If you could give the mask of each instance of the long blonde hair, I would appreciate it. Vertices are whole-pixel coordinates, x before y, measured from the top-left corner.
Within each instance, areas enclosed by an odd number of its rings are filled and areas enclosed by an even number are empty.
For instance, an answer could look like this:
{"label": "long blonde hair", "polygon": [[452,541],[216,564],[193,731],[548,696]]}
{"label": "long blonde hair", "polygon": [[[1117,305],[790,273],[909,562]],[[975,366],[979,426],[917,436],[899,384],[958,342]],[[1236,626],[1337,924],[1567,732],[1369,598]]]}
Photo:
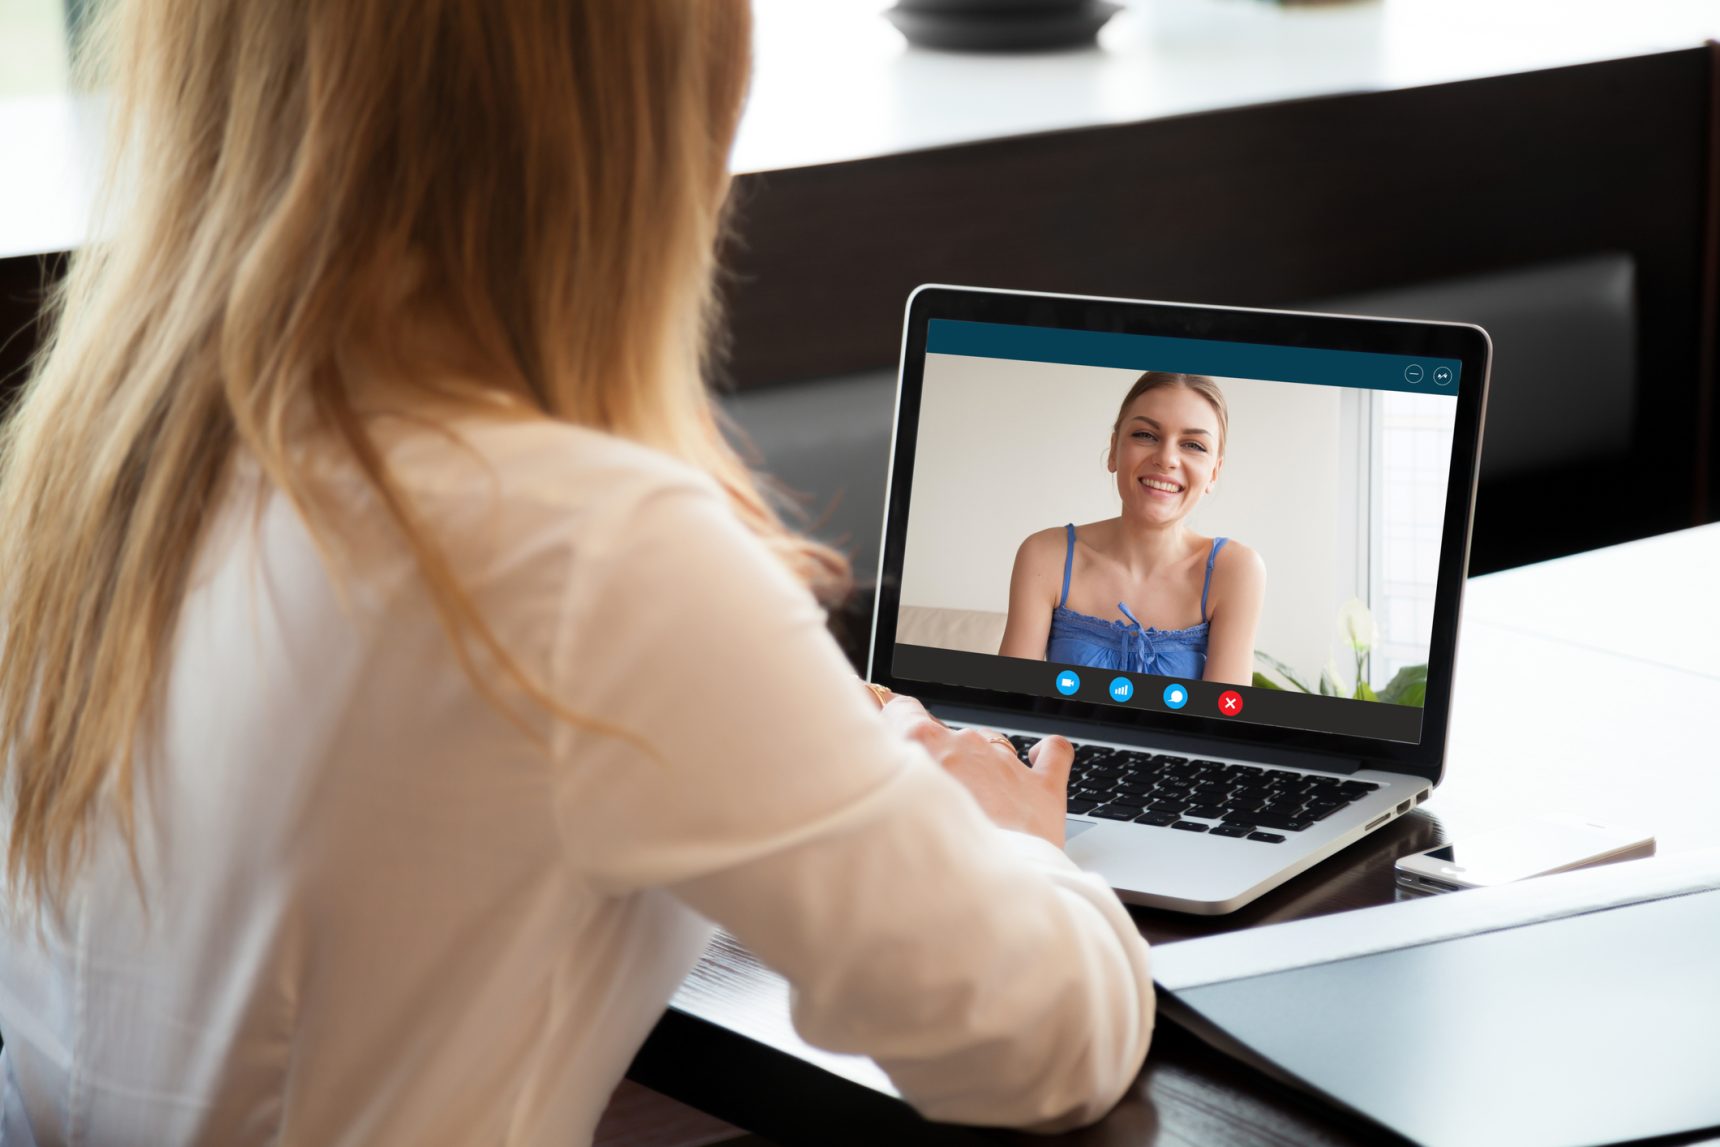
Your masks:
{"label": "long blonde hair", "polygon": [[703,377],[728,155],[747,82],[750,20],[745,0],[115,0],[91,38],[114,102],[115,211],[100,240],[77,254],[57,302],[56,330],[0,440],[0,777],[12,807],[7,882],[42,904],[78,862],[100,800],[110,799],[128,846],[133,842],[134,758],[150,738],[193,556],[236,454],[253,456],[325,546],[340,526],[291,448],[307,425],[347,451],[412,550],[460,663],[493,701],[499,695],[477,665],[496,667],[542,705],[555,706],[500,648],[389,473],[347,386],[360,359],[409,385],[433,369],[404,337],[404,315],[432,313],[457,327],[487,382],[548,416],[610,431],[681,457],[717,477],[739,515],[808,583],[832,588],[846,575],[840,557],[789,532],[728,443]]}

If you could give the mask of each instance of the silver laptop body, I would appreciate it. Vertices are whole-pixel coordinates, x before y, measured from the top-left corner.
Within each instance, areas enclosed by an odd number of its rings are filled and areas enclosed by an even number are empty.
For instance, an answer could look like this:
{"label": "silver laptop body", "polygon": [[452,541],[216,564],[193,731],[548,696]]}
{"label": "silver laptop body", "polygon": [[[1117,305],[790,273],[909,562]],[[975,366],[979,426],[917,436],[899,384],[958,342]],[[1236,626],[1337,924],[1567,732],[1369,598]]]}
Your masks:
{"label": "silver laptop body", "polygon": [[[1412,809],[1428,796],[1441,774],[1491,348],[1480,327],[926,285],[909,297],[868,679],[921,698],[940,720],[1010,733],[1020,746],[1054,732],[1078,745],[1065,849],[1081,867],[1102,874],[1126,902],[1187,913],[1220,915],[1239,908]],[[1060,482],[1089,499],[1086,454],[1052,448],[1064,412],[1098,405],[1088,386],[1113,396],[1132,374],[1156,370],[1213,377],[1231,396],[1231,433],[1246,419],[1257,471],[1283,473],[1272,452],[1303,449],[1308,472],[1335,473],[1327,500],[1297,492],[1298,482],[1239,478],[1205,528],[1216,533],[1230,521],[1259,538],[1268,581],[1258,636],[1306,650],[1297,666],[1260,654],[1250,684],[999,656],[991,638],[959,635],[964,624],[995,624],[999,558],[1036,519],[1012,508]],[[1357,665],[1318,664],[1318,623],[1352,589],[1355,597],[1337,610]],[[1379,632],[1362,637],[1355,601],[1368,605]],[[1094,460],[1102,458],[1108,421],[1095,441]]]}

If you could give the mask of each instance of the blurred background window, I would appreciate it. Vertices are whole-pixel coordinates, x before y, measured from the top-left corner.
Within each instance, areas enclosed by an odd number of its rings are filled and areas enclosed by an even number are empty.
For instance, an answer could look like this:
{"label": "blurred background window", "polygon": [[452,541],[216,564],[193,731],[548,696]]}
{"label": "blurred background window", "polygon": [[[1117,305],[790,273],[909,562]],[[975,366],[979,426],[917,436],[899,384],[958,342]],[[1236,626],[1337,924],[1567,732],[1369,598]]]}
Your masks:
{"label": "blurred background window", "polygon": [[35,95],[62,92],[68,87],[67,16],[66,0],[0,0],[0,97]]}
{"label": "blurred background window", "polygon": [[1382,687],[1402,666],[1425,661],[1431,631],[1436,578],[1445,504],[1445,481],[1452,451],[1454,399],[1451,412],[1429,403],[1425,396],[1383,391],[1372,405],[1374,449],[1380,472],[1373,489],[1385,492],[1374,507],[1376,526],[1371,535],[1375,552],[1371,567],[1375,574],[1369,602],[1384,639],[1373,655],[1369,668],[1372,685]]}

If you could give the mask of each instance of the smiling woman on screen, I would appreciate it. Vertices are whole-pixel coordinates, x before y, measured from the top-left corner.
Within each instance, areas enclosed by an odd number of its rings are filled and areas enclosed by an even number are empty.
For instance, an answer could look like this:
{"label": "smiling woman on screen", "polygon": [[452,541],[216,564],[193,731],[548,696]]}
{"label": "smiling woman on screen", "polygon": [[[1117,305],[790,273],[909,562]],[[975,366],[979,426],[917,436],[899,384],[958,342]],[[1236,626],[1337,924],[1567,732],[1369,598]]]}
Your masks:
{"label": "smiling woman on screen", "polygon": [[789,979],[796,1029],[813,1045],[876,1058],[909,1102],[935,1119],[1056,1127],[1097,1119],[1135,1079],[1152,1030],[1153,998],[1144,942],[1113,892],[1061,853],[1070,743],[1046,737],[1025,768],[1004,737],[938,725],[911,699],[872,703],[828,634],[814,591],[842,584],[842,559],[785,528],[726,439],[702,376],[730,147],[748,82],[749,9],[732,0],[107,0],[93,42],[106,44],[123,208],[73,260],[49,344],[0,441],[0,1138],[12,1144],[575,1144],[587,1141],[606,1099],[719,923]]}
{"label": "smiling woman on screen", "polygon": [[1000,654],[1129,672],[1238,684],[1252,681],[1253,647],[1264,595],[1265,567],[1257,552],[1229,538],[1200,536],[1187,527],[1187,518],[1215,485],[1223,466],[1229,415],[1222,390],[1205,376],[1152,371],[1142,374],[1124,398],[1111,434],[1107,465],[1116,478],[1122,509],[1118,517],[1077,526],[1072,524],[1035,532],[1019,546],[1012,573],[1007,624]]}

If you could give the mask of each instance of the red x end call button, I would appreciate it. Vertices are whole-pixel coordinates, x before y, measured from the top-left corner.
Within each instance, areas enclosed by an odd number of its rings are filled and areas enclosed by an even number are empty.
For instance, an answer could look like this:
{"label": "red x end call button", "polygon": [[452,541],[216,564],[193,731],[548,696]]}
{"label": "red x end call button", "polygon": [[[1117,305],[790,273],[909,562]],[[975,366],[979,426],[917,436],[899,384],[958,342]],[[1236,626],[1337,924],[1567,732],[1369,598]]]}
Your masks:
{"label": "red x end call button", "polygon": [[1243,708],[1243,698],[1239,693],[1233,690],[1227,690],[1221,694],[1218,700],[1218,709],[1221,714],[1227,716],[1234,716],[1240,714]]}

